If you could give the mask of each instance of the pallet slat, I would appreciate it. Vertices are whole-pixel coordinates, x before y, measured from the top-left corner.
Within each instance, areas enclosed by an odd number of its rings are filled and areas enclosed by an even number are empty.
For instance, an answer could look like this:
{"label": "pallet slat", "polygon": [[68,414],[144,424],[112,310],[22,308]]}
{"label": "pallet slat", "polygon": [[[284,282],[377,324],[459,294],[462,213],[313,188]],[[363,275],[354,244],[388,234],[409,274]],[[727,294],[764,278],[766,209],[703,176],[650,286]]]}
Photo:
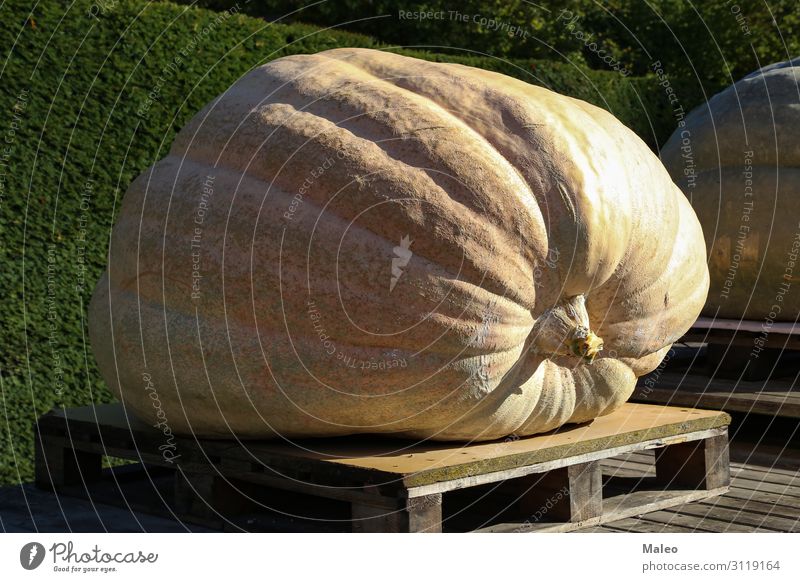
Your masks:
{"label": "pallet slat", "polygon": [[746,526],[734,523],[729,523],[711,518],[705,519],[701,519],[696,516],[683,514],[666,510],[646,514],[640,517],[642,521],[671,526],[679,526],[687,528],[697,532],[703,532],[720,533],[724,532],[735,533],[741,533],[757,531],[770,531],[768,530],[759,530],[750,526]]}
{"label": "pallet slat", "polygon": [[609,523],[604,526],[617,532],[654,533],[693,533],[696,529],[672,524],[656,523],[635,518],[625,518],[625,519],[614,521]]}

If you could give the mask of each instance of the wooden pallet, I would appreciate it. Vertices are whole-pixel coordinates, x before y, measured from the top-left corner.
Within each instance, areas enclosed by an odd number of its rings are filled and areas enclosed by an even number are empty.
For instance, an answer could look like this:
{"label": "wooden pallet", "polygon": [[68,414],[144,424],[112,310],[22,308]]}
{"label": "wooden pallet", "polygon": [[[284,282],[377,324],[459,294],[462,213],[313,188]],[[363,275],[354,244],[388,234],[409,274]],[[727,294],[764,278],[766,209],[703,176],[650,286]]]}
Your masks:
{"label": "wooden pallet", "polygon": [[[545,435],[468,445],[412,442],[371,437],[307,440],[295,445],[280,442],[177,439],[173,464],[160,454],[164,434],[135,420],[118,404],[55,411],[42,416],[37,423],[36,486],[100,501],[100,491],[123,493],[117,503],[170,513],[190,522],[219,529],[267,529],[435,532],[442,531],[569,531],[718,495],[727,491],[730,482],[727,431],[730,418],[725,413],[629,403],[612,414],[583,425],[566,427]],[[619,454],[656,449],[654,476],[644,478],[602,480],[601,461]],[[101,471],[102,456],[124,458],[144,464],[110,471]],[[124,481],[124,472],[145,471],[147,481]],[[146,489],[155,493],[148,502]]]}
{"label": "wooden pallet", "polygon": [[765,340],[765,345],[778,348],[800,350],[800,323],[786,322],[775,322],[768,326],[762,321],[742,320],[699,317],[684,337],[685,341],[702,341],[706,343],[708,339],[733,340],[752,347],[752,340],[768,331]]}
{"label": "wooden pallet", "polygon": [[660,403],[675,406],[686,406],[745,413],[794,418],[800,418],[800,393],[795,382],[791,380],[745,381],[711,378],[704,376],[679,371],[663,372],[652,382],[647,376],[640,380],[632,399],[638,402]]}
{"label": "wooden pallet", "polygon": [[748,380],[742,372],[734,378],[727,378],[715,371],[720,369],[719,362],[713,353],[709,354],[706,348],[694,347],[674,348],[670,359],[653,372],[640,378],[631,400],[635,402],[676,406],[683,406],[786,418],[800,418],[800,389],[798,385],[800,365],[774,365],[765,379]]}
{"label": "wooden pallet", "polygon": [[748,382],[775,378],[783,373],[785,368],[796,371],[800,362],[800,323],[784,322],[774,322],[768,325],[765,321],[736,320],[700,317],[682,339],[683,342],[707,344],[706,366],[704,371],[707,376],[717,378],[743,380]]}

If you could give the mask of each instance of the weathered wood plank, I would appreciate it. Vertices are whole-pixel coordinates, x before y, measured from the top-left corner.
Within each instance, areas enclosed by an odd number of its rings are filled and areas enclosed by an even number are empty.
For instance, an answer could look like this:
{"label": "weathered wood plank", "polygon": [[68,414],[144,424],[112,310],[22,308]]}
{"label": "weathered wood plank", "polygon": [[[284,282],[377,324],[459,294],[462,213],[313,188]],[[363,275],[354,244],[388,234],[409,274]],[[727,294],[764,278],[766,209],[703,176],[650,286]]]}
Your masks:
{"label": "weathered wood plank", "polygon": [[800,449],[789,448],[785,445],[782,446],[734,440],[730,447],[731,459],[737,462],[742,462],[753,468],[760,467],[772,470],[776,469],[785,471],[796,472],[800,464]]}
{"label": "weathered wood plank", "polygon": [[614,458],[630,462],[634,462],[649,465],[654,465],[655,459],[655,450],[650,450],[648,451],[635,451]]}
{"label": "weathered wood plank", "polygon": [[654,473],[650,474],[643,474],[639,469],[632,469],[625,467],[603,467],[603,476],[604,480],[615,478],[640,479],[648,479],[654,477]]}
{"label": "weathered wood plank", "polygon": [[778,485],[771,483],[766,483],[762,481],[757,481],[741,478],[736,481],[736,489],[763,492],[775,493],[787,499],[800,500],[800,494],[795,487],[787,485]]}
{"label": "weathered wood plank", "polygon": [[620,466],[603,466],[603,474],[605,478],[620,477],[646,479],[655,479],[655,471],[650,471],[646,472],[636,467]]}
{"label": "weathered wood plank", "polygon": [[655,470],[655,460],[653,456],[641,458],[631,455],[629,455],[624,458],[620,457],[613,457],[607,460],[609,464],[615,464],[622,467],[633,468],[635,467],[645,471]]}
{"label": "weathered wood plank", "polygon": [[635,518],[627,518],[606,523],[603,527],[619,532],[650,533],[691,533],[697,531],[693,528],[671,524],[657,523]]}
{"label": "weathered wood plank", "polygon": [[760,470],[755,470],[748,468],[743,468],[741,465],[731,466],[731,472],[732,478],[736,480],[741,479],[746,479],[752,481],[792,486],[800,489],[800,474],[796,474],[792,476],[775,472],[771,472]]}
{"label": "weathered wood plank", "polygon": [[623,530],[618,530],[605,525],[598,526],[588,527],[576,530],[572,533],[619,533]]}
{"label": "weathered wood plank", "polygon": [[[631,399],[636,402],[660,403],[672,406],[683,406],[781,416],[795,418],[800,418],[800,391],[796,390],[795,381],[770,378],[768,384],[764,381],[743,381],[704,376],[697,373],[663,371],[656,377],[644,376],[639,382]],[[768,393],[761,391],[769,385]]]}
{"label": "weathered wood plank", "polygon": [[[772,465],[750,464],[743,462],[732,462],[731,465],[732,469],[749,472],[767,475],[770,477],[786,477],[796,479],[800,478],[798,470],[792,470],[784,469],[780,467]],[[798,467],[800,467],[800,463],[798,463]]]}
{"label": "weathered wood plank", "polygon": [[725,495],[732,500],[740,502],[742,501],[746,502],[751,500],[761,502],[775,506],[778,512],[783,509],[792,509],[800,506],[800,502],[795,498],[783,496],[779,494],[761,491],[748,490],[740,489],[733,485]]}
{"label": "weathered wood plank", "polygon": [[[743,320],[719,318],[699,317],[692,326],[692,330],[722,330],[745,331],[757,334],[761,334],[764,328],[764,322],[753,320]],[[800,336],[800,324],[793,322],[775,322],[769,328],[770,334],[787,335],[796,335]]]}
{"label": "weathered wood plank", "polygon": [[682,338],[682,342],[698,342],[709,344],[742,346],[748,348],[748,353],[752,349],[757,338],[764,342],[763,347],[780,350],[800,350],[800,337],[797,326],[791,322],[775,322],[766,337],[762,334],[764,327],[764,321],[747,321],[727,320],[715,321],[697,321],[688,332]]}
{"label": "weathered wood plank", "polygon": [[777,516],[752,513],[743,509],[732,509],[717,505],[701,503],[678,506],[672,507],[668,510],[686,515],[690,515],[700,518],[701,520],[714,519],[722,522],[770,530],[777,532],[795,532],[799,524],[797,520]]}
{"label": "weathered wood plank", "polygon": [[743,511],[755,514],[785,518],[794,521],[800,518],[800,506],[783,506],[751,499],[743,500],[732,497],[729,492],[722,496],[702,502],[698,505],[719,507],[739,511]]}
{"label": "weathered wood plank", "polygon": [[570,518],[571,522],[581,522],[603,515],[603,498],[602,475],[599,461],[568,466]]}
{"label": "weathered wood plank", "polygon": [[644,521],[663,524],[673,526],[678,526],[685,527],[700,532],[721,532],[740,533],[756,531],[758,529],[750,526],[746,526],[733,523],[729,523],[711,518],[707,519],[700,519],[696,516],[679,513],[668,510],[663,510],[650,513],[639,517]]}

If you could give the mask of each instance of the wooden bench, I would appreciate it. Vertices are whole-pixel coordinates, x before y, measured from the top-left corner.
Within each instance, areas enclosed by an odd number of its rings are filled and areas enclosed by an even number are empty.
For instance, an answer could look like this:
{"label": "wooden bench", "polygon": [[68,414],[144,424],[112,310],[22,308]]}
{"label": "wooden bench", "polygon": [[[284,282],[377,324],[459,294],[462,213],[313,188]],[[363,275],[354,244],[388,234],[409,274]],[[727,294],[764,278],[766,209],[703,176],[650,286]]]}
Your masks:
{"label": "wooden bench", "polygon": [[[359,532],[520,531],[569,531],[725,493],[730,483],[727,432],[730,416],[719,412],[628,403],[613,413],[586,424],[567,426],[548,434],[475,444],[417,442],[365,436],[330,439],[310,439],[299,442],[204,440],[186,437],[176,439],[172,463],[162,455],[165,434],[139,421],[118,404],[52,411],[37,421],[36,485],[68,495],[94,497],[104,481],[123,491],[115,472],[101,469],[102,456],[128,459],[169,477],[172,488],[170,502],[152,502],[152,506],[163,505],[181,519],[222,529],[238,515],[252,516],[242,523],[257,524],[253,504],[282,515],[295,515],[310,507],[344,507],[347,511],[341,519],[301,516],[299,530],[320,523]],[[599,462],[617,455],[656,448],[655,477],[625,482],[624,478],[603,481]],[[128,508],[153,478],[149,472],[146,479],[117,501]]]}
{"label": "wooden bench", "polygon": [[797,372],[800,367],[800,324],[789,322],[775,322],[769,327],[762,321],[718,319],[700,317],[680,341],[687,347],[676,346],[657,369],[639,379],[637,387],[631,398],[634,402],[703,408],[792,419],[800,418],[800,389]]}
{"label": "wooden bench", "polygon": [[800,325],[792,322],[773,322],[700,317],[680,341],[688,343],[701,343],[707,345],[706,363],[704,375],[716,378],[739,380],[747,384],[770,379],[776,379],[783,375],[794,376],[800,356]]}

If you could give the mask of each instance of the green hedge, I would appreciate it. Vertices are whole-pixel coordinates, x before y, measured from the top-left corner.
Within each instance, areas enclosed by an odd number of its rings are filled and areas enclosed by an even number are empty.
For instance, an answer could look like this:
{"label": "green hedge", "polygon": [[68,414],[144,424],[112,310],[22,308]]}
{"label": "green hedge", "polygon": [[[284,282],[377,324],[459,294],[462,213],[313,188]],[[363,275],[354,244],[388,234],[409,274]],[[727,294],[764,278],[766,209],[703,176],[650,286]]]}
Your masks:
{"label": "green hedge", "polygon": [[[223,14],[166,3],[131,0],[77,1],[67,9],[54,2],[37,4],[30,15],[27,3],[15,0],[0,5],[0,38],[5,39],[0,98],[0,253],[4,267],[0,279],[2,346],[0,357],[0,483],[28,480],[32,477],[33,421],[52,407],[66,407],[110,400],[110,394],[98,375],[87,341],[86,309],[95,282],[104,267],[110,229],[123,192],[134,177],[164,155],[175,133],[200,107],[257,64],[288,54],[314,52],[340,46],[376,46],[370,37],[300,25],[267,25],[264,21],[236,14]],[[645,113],[655,114],[657,135],[663,135],[670,121],[662,90],[650,79],[641,79],[544,62],[525,61],[505,62],[485,57],[477,59],[450,55],[446,58],[499,70],[608,107],[652,143],[656,140]],[[136,114],[150,98],[154,102],[143,117]]]}
{"label": "green hedge", "polygon": [[700,2],[681,0],[536,0],[462,0],[458,2],[435,0],[266,0],[245,3],[240,0],[179,0],[219,10],[238,3],[248,13],[270,19],[298,20],[370,34],[384,42],[408,47],[436,45],[437,52],[459,52],[464,48],[502,58],[529,58],[578,63],[598,70],[609,69],[628,71],[633,75],[642,76],[652,73],[652,64],[657,61],[672,79],[681,79],[681,103],[687,110],[703,103],[708,97],[762,66],[794,57],[800,53],[800,11],[795,0],[735,0]]}

